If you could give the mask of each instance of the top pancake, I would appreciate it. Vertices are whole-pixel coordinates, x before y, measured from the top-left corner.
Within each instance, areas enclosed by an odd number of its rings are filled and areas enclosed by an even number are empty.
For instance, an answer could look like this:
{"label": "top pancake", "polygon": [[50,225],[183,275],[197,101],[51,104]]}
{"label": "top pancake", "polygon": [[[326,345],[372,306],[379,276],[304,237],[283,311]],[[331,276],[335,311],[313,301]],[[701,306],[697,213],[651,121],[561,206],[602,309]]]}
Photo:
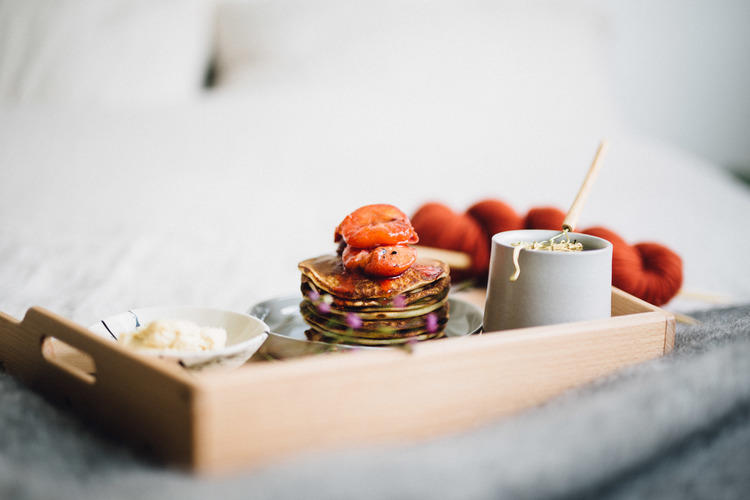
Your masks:
{"label": "top pancake", "polygon": [[365,300],[390,299],[428,285],[448,276],[449,270],[448,265],[440,261],[429,259],[420,259],[402,274],[396,277],[375,279],[367,276],[363,272],[347,270],[344,266],[340,256],[332,254],[306,260],[297,265],[303,275],[314,284],[317,289],[325,291],[335,296],[350,300]]}

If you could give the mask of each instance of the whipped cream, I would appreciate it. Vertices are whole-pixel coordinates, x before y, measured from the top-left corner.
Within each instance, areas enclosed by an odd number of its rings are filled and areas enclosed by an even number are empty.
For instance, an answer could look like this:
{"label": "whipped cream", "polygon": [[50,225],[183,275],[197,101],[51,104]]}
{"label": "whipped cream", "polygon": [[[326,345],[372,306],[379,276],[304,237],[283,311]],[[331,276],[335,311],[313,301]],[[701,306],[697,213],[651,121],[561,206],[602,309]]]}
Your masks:
{"label": "whipped cream", "polygon": [[162,319],[151,322],[132,332],[122,333],[118,338],[118,342],[135,349],[172,350],[197,352],[225,348],[227,335],[225,329],[218,327],[204,327],[187,320],[176,320]]}

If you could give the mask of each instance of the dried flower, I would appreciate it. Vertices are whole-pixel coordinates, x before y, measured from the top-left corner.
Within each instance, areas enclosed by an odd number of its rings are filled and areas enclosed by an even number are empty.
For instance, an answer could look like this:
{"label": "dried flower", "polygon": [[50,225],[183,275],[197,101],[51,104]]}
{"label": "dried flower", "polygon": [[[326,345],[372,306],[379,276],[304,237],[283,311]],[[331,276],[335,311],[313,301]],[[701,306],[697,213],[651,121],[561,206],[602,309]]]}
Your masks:
{"label": "dried flower", "polygon": [[354,312],[349,312],[346,316],[346,321],[349,326],[354,329],[362,328],[363,323],[362,319]]}
{"label": "dried flower", "polygon": [[314,304],[316,305],[319,312],[323,314],[328,314],[331,310],[331,305],[333,301],[333,297],[329,294],[326,294],[322,296],[315,290],[310,290],[307,294],[307,298]]}
{"label": "dried flower", "polygon": [[393,301],[393,303],[392,301],[394,307],[398,308],[402,308],[406,306],[406,298],[401,294],[394,296]]}
{"label": "dried flower", "polygon": [[433,312],[426,314],[425,321],[426,327],[429,332],[432,333],[436,332],[438,328],[438,315]]}
{"label": "dried flower", "polygon": [[406,342],[403,343],[400,347],[408,353],[413,353],[415,347],[418,342],[417,340],[413,338],[409,338]]}

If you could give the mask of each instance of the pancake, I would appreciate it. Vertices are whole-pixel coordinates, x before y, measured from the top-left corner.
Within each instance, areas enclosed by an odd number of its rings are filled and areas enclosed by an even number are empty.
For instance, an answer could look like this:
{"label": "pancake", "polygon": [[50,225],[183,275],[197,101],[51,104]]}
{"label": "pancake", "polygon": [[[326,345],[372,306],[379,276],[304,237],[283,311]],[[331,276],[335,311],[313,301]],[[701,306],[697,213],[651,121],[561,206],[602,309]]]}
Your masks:
{"label": "pancake", "polygon": [[[400,294],[370,299],[349,299],[338,297],[326,291],[330,296],[334,305],[342,309],[353,310],[364,313],[382,312],[384,307],[392,303],[397,295],[399,305],[402,310],[416,309],[443,299],[447,296],[450,288],[450,279],[446,275],[437,281]],[[301,289],[303,295],[308,295],[312,292],[318,292],[323,289],[318,286],[307,277],[303,275]]]}
{"label": "pancake", "polygon": [[306,260],[299,264],[299,269],[318,289],[325,290],[333,296],[358,302],[372,302],[379,306],[383,301],[375,303],[378,299],[386,299],[405,294],[448,275],[449,270],[447,264],[440,261],[429,259],[419,260],[400,275],[392,278],[374,279],[356,271],[350,271],[345,268],[341,259],[338,255],[327,255]]}
{"label": "pancake", "polygon": [[310,340],[371,346],[387,346],[442,337],[449,317],[448,295],[450,288],[449,268],[444,262],[430,259],[418,260],[399,276],[388,278],[374,278],[359,271],[346,269],[339,255],[327,255],[300,262],[299,267],[302,274],[301,285],[303,299],[300,305],[300,313],[310,327],[305,334]]}
{"label": "pancake", "polygon": [[[427,333],[428,329],[423,317],[430,312],[434,312],[437,321],[447,320],[448,312],[448,306],[447,302],[437,304],[436,308],[428,312],[410,317],[405,317],[394,319],[380,319],[370,320],[360,319],[361,323],[357,325],[355,329],[347,319],[347,315],[330,312],[323,313],[310,301],[304,300],[301,305],[301,312],[303,317],[309,324],[341,334],[348,334],[354,336],[367,336],[375,338],[397,338],[401,336],[407,337],[416,334]],[[351,332],[348,330],[357,330]]]}
{"label": "pancake", "polygon": [[404,341],[394,341],[390,339],[382,340],[363,337],[355,337],[335,334],[327,331],[322,331],[313,327],[305,333],[308,339],[313,341],[353,345],[358,345],[372,347],[385,347],[402,345],[411,342],[429,340],[437,338],[443,335],[438,335],[431,333],[411,337]]}

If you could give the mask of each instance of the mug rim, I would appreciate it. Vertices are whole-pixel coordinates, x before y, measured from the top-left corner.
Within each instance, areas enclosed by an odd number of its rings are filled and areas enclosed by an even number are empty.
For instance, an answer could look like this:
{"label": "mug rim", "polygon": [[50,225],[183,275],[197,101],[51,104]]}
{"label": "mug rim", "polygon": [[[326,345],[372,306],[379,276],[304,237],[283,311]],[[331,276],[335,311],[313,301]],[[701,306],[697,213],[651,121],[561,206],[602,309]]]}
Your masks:
{"label": "mug rim", "polygon": [[[512,243],[529,239],[532,241],[545,241],[558,234],[562,234],[562,230],[530,229],[503,231],[492,236],[492,243],[508,248],[516,248]],[[589,253],[606,251],[613,247],[612,243],[606,239],[595,236],[582,233],[572,232],[568,234],[584,244],[584,252]],[[533,252],[536,253],[554,255],[580,255],[582,252]],[[540,235],[538,238],[523,238],[519,235],[533,233]],[[594,244],[595,248],[586,248],[586,241],[590,244]],[[516,234],[520,236],[516,238],[511,237]]]}

